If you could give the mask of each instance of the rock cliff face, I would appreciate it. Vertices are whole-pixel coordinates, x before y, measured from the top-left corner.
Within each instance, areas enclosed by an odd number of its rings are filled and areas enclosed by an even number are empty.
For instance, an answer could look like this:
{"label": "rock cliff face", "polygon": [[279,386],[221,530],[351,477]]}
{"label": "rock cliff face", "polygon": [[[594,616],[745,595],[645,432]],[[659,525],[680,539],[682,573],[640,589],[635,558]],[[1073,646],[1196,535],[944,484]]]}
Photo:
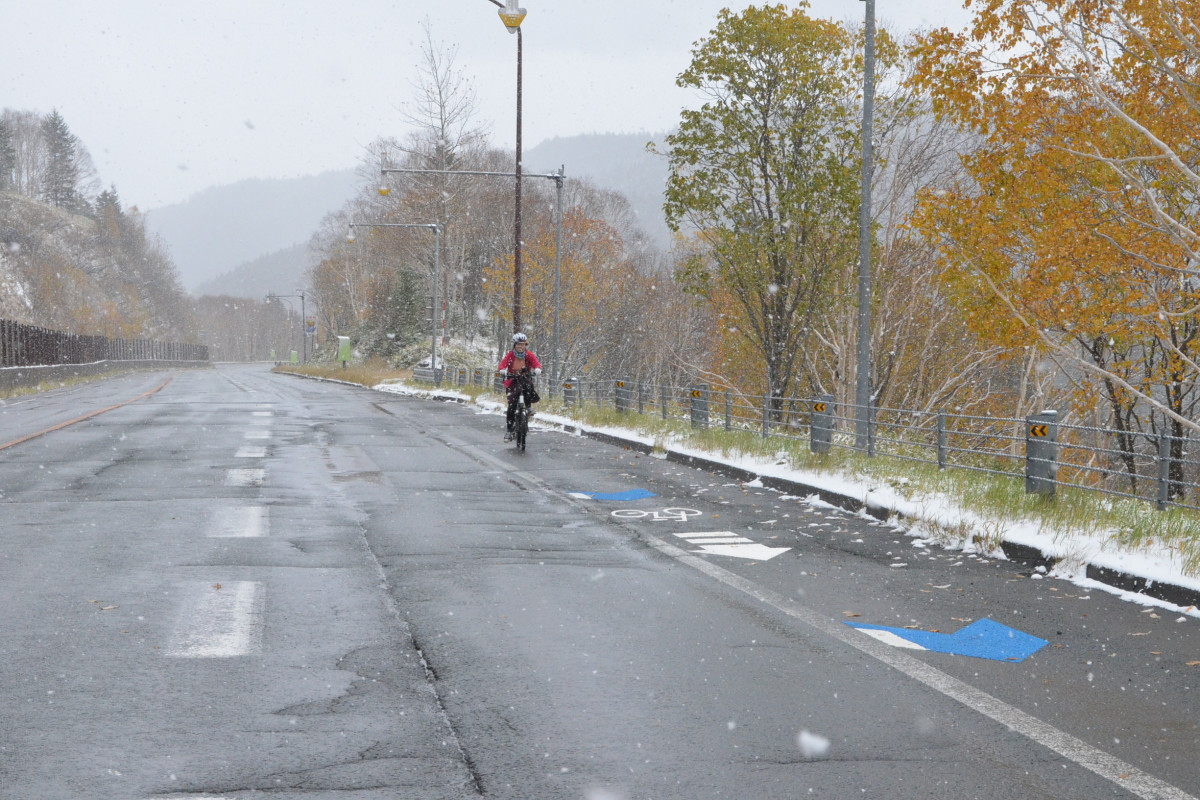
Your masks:
{"label": "rock cliff face", "polygon": [[113,336],[158,338],[177,335],[189,327],[187,304],[171,262],[161,248],[147,240],[140,215],[110,208],[97,213],[97,218],[76,215],[15,194],[5,193],[0,194],[0,317],[32,325],[84,334],[103,333]]}

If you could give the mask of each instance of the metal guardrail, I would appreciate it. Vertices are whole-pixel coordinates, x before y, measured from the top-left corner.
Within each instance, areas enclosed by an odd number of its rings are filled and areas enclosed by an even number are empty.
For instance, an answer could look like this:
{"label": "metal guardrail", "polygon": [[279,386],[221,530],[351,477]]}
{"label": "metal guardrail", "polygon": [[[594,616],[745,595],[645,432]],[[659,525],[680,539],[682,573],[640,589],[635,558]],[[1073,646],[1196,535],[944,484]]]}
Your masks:
{"label": "metal guardrail", "polygon": [[109,338],[97,335],[77,335],[0,319],[0,367],[17,367],[91,363],[105,361],[145,361],[196,362],[209,360],[208,348],[204,345],[164,342],[142,339]]}
{"label": "metal guardrail", "polygon": [[621,413],[649,413],[700,428],[721,427],[781,439],[807,443],[812,453],[827,453],[835,448],[932,465],[940,469],[960,469],[1024,480],[1027,492],[1052,495],[1061,486],[1154,503],[1159,510],[1173,507],[1200,510],[1200,460],[1190,456],[1191,436],[1173,436],[1162,431],[1126,431],[1060,423],[1056,412],[1044,412],[1024,418],[973,415],[872,406],[865,447],[855,440],[856,405],[837,406],[831,396],[808,398],[751,396],[702,384],[673,386],[626,380],[595,380],[572,376],[557,387],[568,407],[607,406]]}

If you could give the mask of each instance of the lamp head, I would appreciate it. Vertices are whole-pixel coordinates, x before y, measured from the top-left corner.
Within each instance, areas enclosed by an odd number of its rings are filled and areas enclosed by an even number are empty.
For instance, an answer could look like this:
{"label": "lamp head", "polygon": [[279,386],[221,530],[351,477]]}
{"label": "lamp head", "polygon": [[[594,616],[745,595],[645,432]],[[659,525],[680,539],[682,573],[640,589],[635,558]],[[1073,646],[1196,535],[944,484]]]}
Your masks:
{"label": "lamp head", "polygon": [[499,15],[508,31],[513,34],[517,32],[521,24],[527,13],[525,9],[516,7],[518,0],[506,0],[506,7],[498,11]]}

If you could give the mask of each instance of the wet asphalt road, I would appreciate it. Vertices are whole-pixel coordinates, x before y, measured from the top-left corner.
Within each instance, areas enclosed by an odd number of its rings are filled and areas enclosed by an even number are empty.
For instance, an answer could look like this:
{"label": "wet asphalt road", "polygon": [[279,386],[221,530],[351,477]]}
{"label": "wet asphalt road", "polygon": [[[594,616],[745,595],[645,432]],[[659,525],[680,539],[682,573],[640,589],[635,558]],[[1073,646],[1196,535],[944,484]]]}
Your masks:
{"label": "wet asphalt road", "polygon": [[[927,546],[894,527],[571,435],[536,430],[524,455],[501,442],[500,419],[462,407],[274,374],[254,365],[124,377],[5,402],[0,413],[0,795],[5,798],[678,798],[1103,798],[1200,796],[1200,666],[1199,619],[1137,606],[1002,562]],[[847,621],[949,633],[986,617],[1050,642],[1020,664],[892,648],[842,624]],[[706,550],[731,535],[783,551],[762,562]],[[152,390],[147,397],[12,447],[3,444]],[[632,490],[656,493],[636,502],[580,499],[571,494]]]}

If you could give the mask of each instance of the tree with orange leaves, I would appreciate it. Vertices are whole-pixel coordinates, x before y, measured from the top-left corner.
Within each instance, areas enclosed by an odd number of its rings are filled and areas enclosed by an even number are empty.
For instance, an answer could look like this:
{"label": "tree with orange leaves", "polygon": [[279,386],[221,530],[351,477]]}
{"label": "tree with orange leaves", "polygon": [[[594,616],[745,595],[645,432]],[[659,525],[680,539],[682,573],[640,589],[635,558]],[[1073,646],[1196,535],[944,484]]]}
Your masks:
{"label": "tree with orange leaves", "polygon": [[1129,433],[1165,417],[1172,436],[1200,428],[1193,419],[1200,339],[1200,175],[1196,131],[1200,126],[1200,33],[1195,24],[1200,7],[1195,0],[975,0],[976,16],[968,32],[933,31],[919,46],[917,84],[932,93],[937,111],[980,136],[982,147],[963,161],[968,179],[954,190],[926,196],[914,222],[940,245],[951,285],[979,331],[1011,348],[1032,347],[1088,376],[1108,403],[1115,423]]}

